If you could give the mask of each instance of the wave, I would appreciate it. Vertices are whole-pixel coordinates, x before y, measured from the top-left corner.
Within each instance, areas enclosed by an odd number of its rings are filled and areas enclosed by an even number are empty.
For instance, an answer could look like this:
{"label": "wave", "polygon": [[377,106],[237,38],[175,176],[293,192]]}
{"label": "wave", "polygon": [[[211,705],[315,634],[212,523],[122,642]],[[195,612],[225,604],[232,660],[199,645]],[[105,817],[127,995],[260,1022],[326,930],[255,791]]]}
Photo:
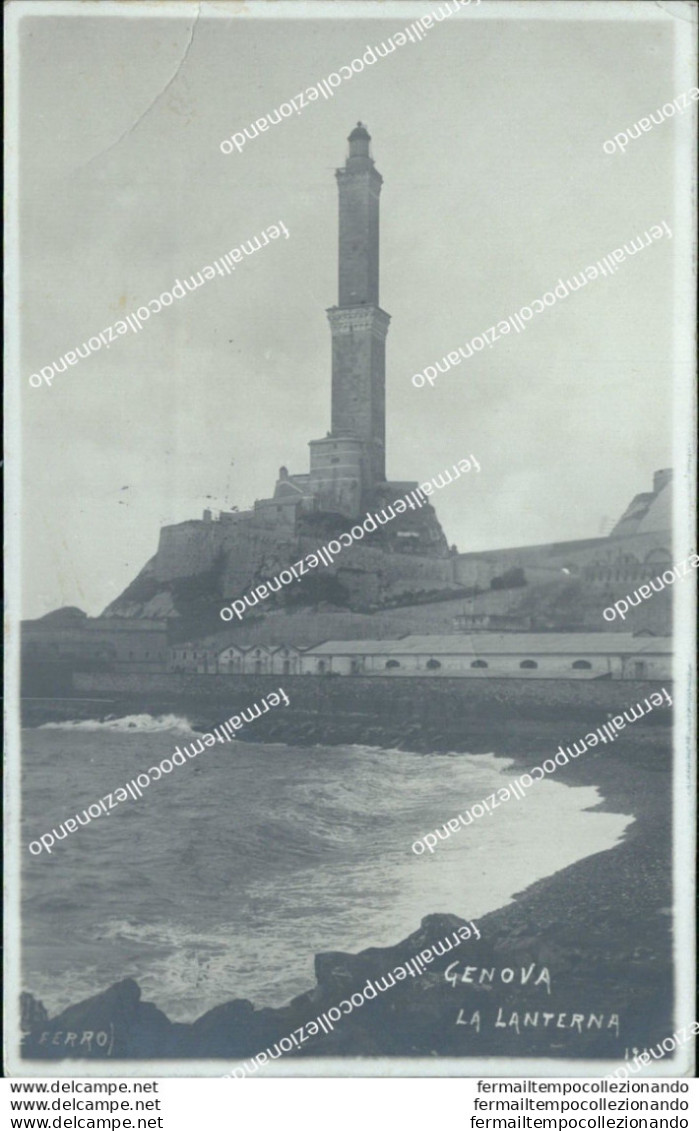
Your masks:
{"label": "wave", "polygon": [[[25,978],[52,1014],[128,976],[137,979],[145,997],[176,1021],[193,1021],[205,1011],[233,998],[253,1000],[258,1007],[278,1007],[313,987],[313,954],[388,946],[412,933],[421,917],[438,909],[473,919],[513,902],[513,894],[586,856],[607,850],[618,842],[631,818],[586,810],[602,800],[597,786],[571,787],[553,777],[469,830],[440,845],[434,855],[414,856],[410,847],[414,839],[508,783],[508,769],[516,760],[494,754],[461,756],[397,752],[361,745],[320,749],[238,742],[234,748],[217,744],[159,786],[157,805],[163,820],[152,821],[144,807],[129,805],[92,838],[90,852],[74,851],[67,864],[70,884],[59,900],[51,870],[35,868],[27,878]],[[114,754],[125,754],[131,766],[123,780],[160,758],[193,739],[171,735],[144,735],[127,723],[189,725],[182,718],[145,715],[58,725],[99,731],[98,735],[67,733],[37,741],[35,730],[26,735],[42,758],[27,776],[28,821],[43,823],[47,795],[67,773],[84,784],[86,800],[104,795]],[[153,850],[144,853],[144,835],[133,835],[139,820]],[[535,831],[549,823],[550,843]],[[133,728],[139,742],[122,736]]]}
{"label": "wave", "polygon": [[170,731],[177,734],[190,735],[195,733],[189,720],[172,714],[155,716],[145,713],[114,718],[108,716],[104,719],[71,720],[45,723],[39,729],[98,731],[106,730],[120,732],[151,732]]}

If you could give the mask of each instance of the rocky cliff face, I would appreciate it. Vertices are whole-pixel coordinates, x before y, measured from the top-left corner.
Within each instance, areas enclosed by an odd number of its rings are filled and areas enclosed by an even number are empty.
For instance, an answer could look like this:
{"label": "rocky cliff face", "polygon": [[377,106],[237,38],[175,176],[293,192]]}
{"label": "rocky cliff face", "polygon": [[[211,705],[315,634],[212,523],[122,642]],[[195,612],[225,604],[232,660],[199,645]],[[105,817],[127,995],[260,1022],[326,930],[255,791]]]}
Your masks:
{"label": "rocky cliff face", "polygon": [[[158,551],[124,592],[104,610],[104,616],[164,618],[181,618],[183,633],[201,636],[221,628],[218,612],[223,602],[239,596],[319,549],[352,525],[340,515],[318,513],[300,520],[298,531],[292,535],[287,528],[264,528],[244,515],[216,522],[188,522],[162,529]],[[427,505],[404,522],[404,517],[366,536],[364,540],[342,549],[334,564],[308,573],[301,583],[268,600],[262,613],[276,606],[314,606],[323,601],[339,608],[365,609],[389,603],[405,592],[457,590],[445,538],[433,508]],[[379,499],[376,505],[380,509],[387,501]]]}

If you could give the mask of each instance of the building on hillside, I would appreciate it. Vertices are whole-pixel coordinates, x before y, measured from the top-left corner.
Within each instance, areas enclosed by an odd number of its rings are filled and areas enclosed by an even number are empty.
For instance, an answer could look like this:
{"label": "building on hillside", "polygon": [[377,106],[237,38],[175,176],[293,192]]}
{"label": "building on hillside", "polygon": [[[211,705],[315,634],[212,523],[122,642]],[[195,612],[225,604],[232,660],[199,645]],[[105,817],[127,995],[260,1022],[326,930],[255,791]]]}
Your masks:
{"label": "building on hillside", "polygon": [[669,637],[633,636],[629,633],[600,633],[554,633],[540,634],[518,633],[435,636],[408,636],[398,640],[372,640],[328,641],[306,650],[300,658],[302,673],[311,675],[434,676],[581,679],[672,679],[672,641]]}
{"label": "building on hillside", "polygon": [[672,525],[672,469],[662,469],[654,472],[652,492],[637,494],[608,536],[613,539],[639,534],[653,533],[659,530],[669,530]]}
{"label": "building on hillside", "polygon": [[[457,554],[453,560],[455,581],[465,586],[475,585],[484,590],[505,572],[517,568],[522,569],[527,583],[548,582],[563,578],[580,578],[588,583],[609,590],[610,595],[624,596],[619,587],[645,580],[667,568],[672,560],[672,469],[663,469],[654,473],[652,491],[635,497],[608,536],[514,547],[488,551]],[[516,589],[511,589],[511,599],[514,604],[521,598]]]}

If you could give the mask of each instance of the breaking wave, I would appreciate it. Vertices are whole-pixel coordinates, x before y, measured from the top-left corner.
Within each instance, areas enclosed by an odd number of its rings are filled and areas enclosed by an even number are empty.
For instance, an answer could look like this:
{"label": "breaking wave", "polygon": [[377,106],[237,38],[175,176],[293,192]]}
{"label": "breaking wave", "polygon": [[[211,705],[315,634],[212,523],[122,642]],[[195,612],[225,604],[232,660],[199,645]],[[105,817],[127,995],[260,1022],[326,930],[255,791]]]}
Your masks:
{"label": "breaking wave", "polygon": [[147,714],[129,715],[115,718],[108,716],[104,719],[72,720],[45,723],[39,729],[98,731],[104,730],[120,732],[153,732],[168,731],[178,734],[195,734],[188,719],[173,714],[154,716]]}
{"label": "breaking wave", "polygon": [[[252,1000],[257,1007],[278,1007],[314,986],[314,954],[391,946],[413,932],[423,916],[436,911],[474,920],[512,901],[515,893],[586,856],[607,850],[620,840],[633,817],[595,809],[602,799],[598,787],[543,781],[524,800],[499,807],[480,827],[444,842],[434,856],[415,857],[410,848],[416,837],[508,783],[516,762],[493,754],[420,754],[364,745],[307,748],[240,741],[217,745],[151,788],[141,801],[120,804],[108,817],[83,828],[61,845],[62,884],[56,885],[55,871],[27,854],[24,894],[25,985],[55,1013],[129,976],[138,982],[145,996],[174,1021],[193,1021],[209,1009],[236,998]],[[180,716],[113,718],[26,730],[24,814],[29,839],[53,817],[72,814],[195,739],[172,731],[189,723]]]}

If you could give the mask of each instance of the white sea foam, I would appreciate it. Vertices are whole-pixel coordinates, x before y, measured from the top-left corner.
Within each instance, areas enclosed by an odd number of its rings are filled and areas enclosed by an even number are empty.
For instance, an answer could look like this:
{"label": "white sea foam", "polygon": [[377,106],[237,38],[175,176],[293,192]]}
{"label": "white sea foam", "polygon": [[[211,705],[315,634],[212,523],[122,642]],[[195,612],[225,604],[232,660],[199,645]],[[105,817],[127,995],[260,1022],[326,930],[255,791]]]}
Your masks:
{"label": "white sea foam", "polygon": [[[414,931],[425,914],[439,912],[477,920],[546,876],[619,842],[633,817],[596,810],[602,797],[598,788],[546,780],[523,801],[500,806],[474,829],[443,843],[435,856],[417,858],[409,851],[414,834],[436,826],[450,800],[456,812],[508,783],[515,762],[492,755],[433,755],[359,746],[314,749],[238,741],[232,761],[230,745],[213,747],[190,775],[183,769],[180,788],[173,781],[141,803],[121,806],[93,832],[89,852],[70,848],[60,892],[49,868],[28,869],[25,921],[25,985],[54,1013],[126,977],[136,978],[145,996],[175,1021],[191,1021],[231,998],[248,998],[258,1007],[278,1007],[314,985],[314,954],[394,945]],[[25,804],[29,827],[44,817],[48,798],[79,790],[88,802],[117,784],[113,762],[121,762],[125,781],[189,740],[168,733],[139,734],[135,742],[122,719],[83,723],[49,731],[29,730]]]}
{"label": "white sea foam", "polygon": [[195,734],[188,719],[171,714],[159,716],[153,716],[149,714],[138,714],[100,720],[93,719],[83,720],[73,720],[45,723],[39,729],[98,731],[103,730],[122,732],[134,731],[139,732],[151,732],[170,731],[177,734]]}

